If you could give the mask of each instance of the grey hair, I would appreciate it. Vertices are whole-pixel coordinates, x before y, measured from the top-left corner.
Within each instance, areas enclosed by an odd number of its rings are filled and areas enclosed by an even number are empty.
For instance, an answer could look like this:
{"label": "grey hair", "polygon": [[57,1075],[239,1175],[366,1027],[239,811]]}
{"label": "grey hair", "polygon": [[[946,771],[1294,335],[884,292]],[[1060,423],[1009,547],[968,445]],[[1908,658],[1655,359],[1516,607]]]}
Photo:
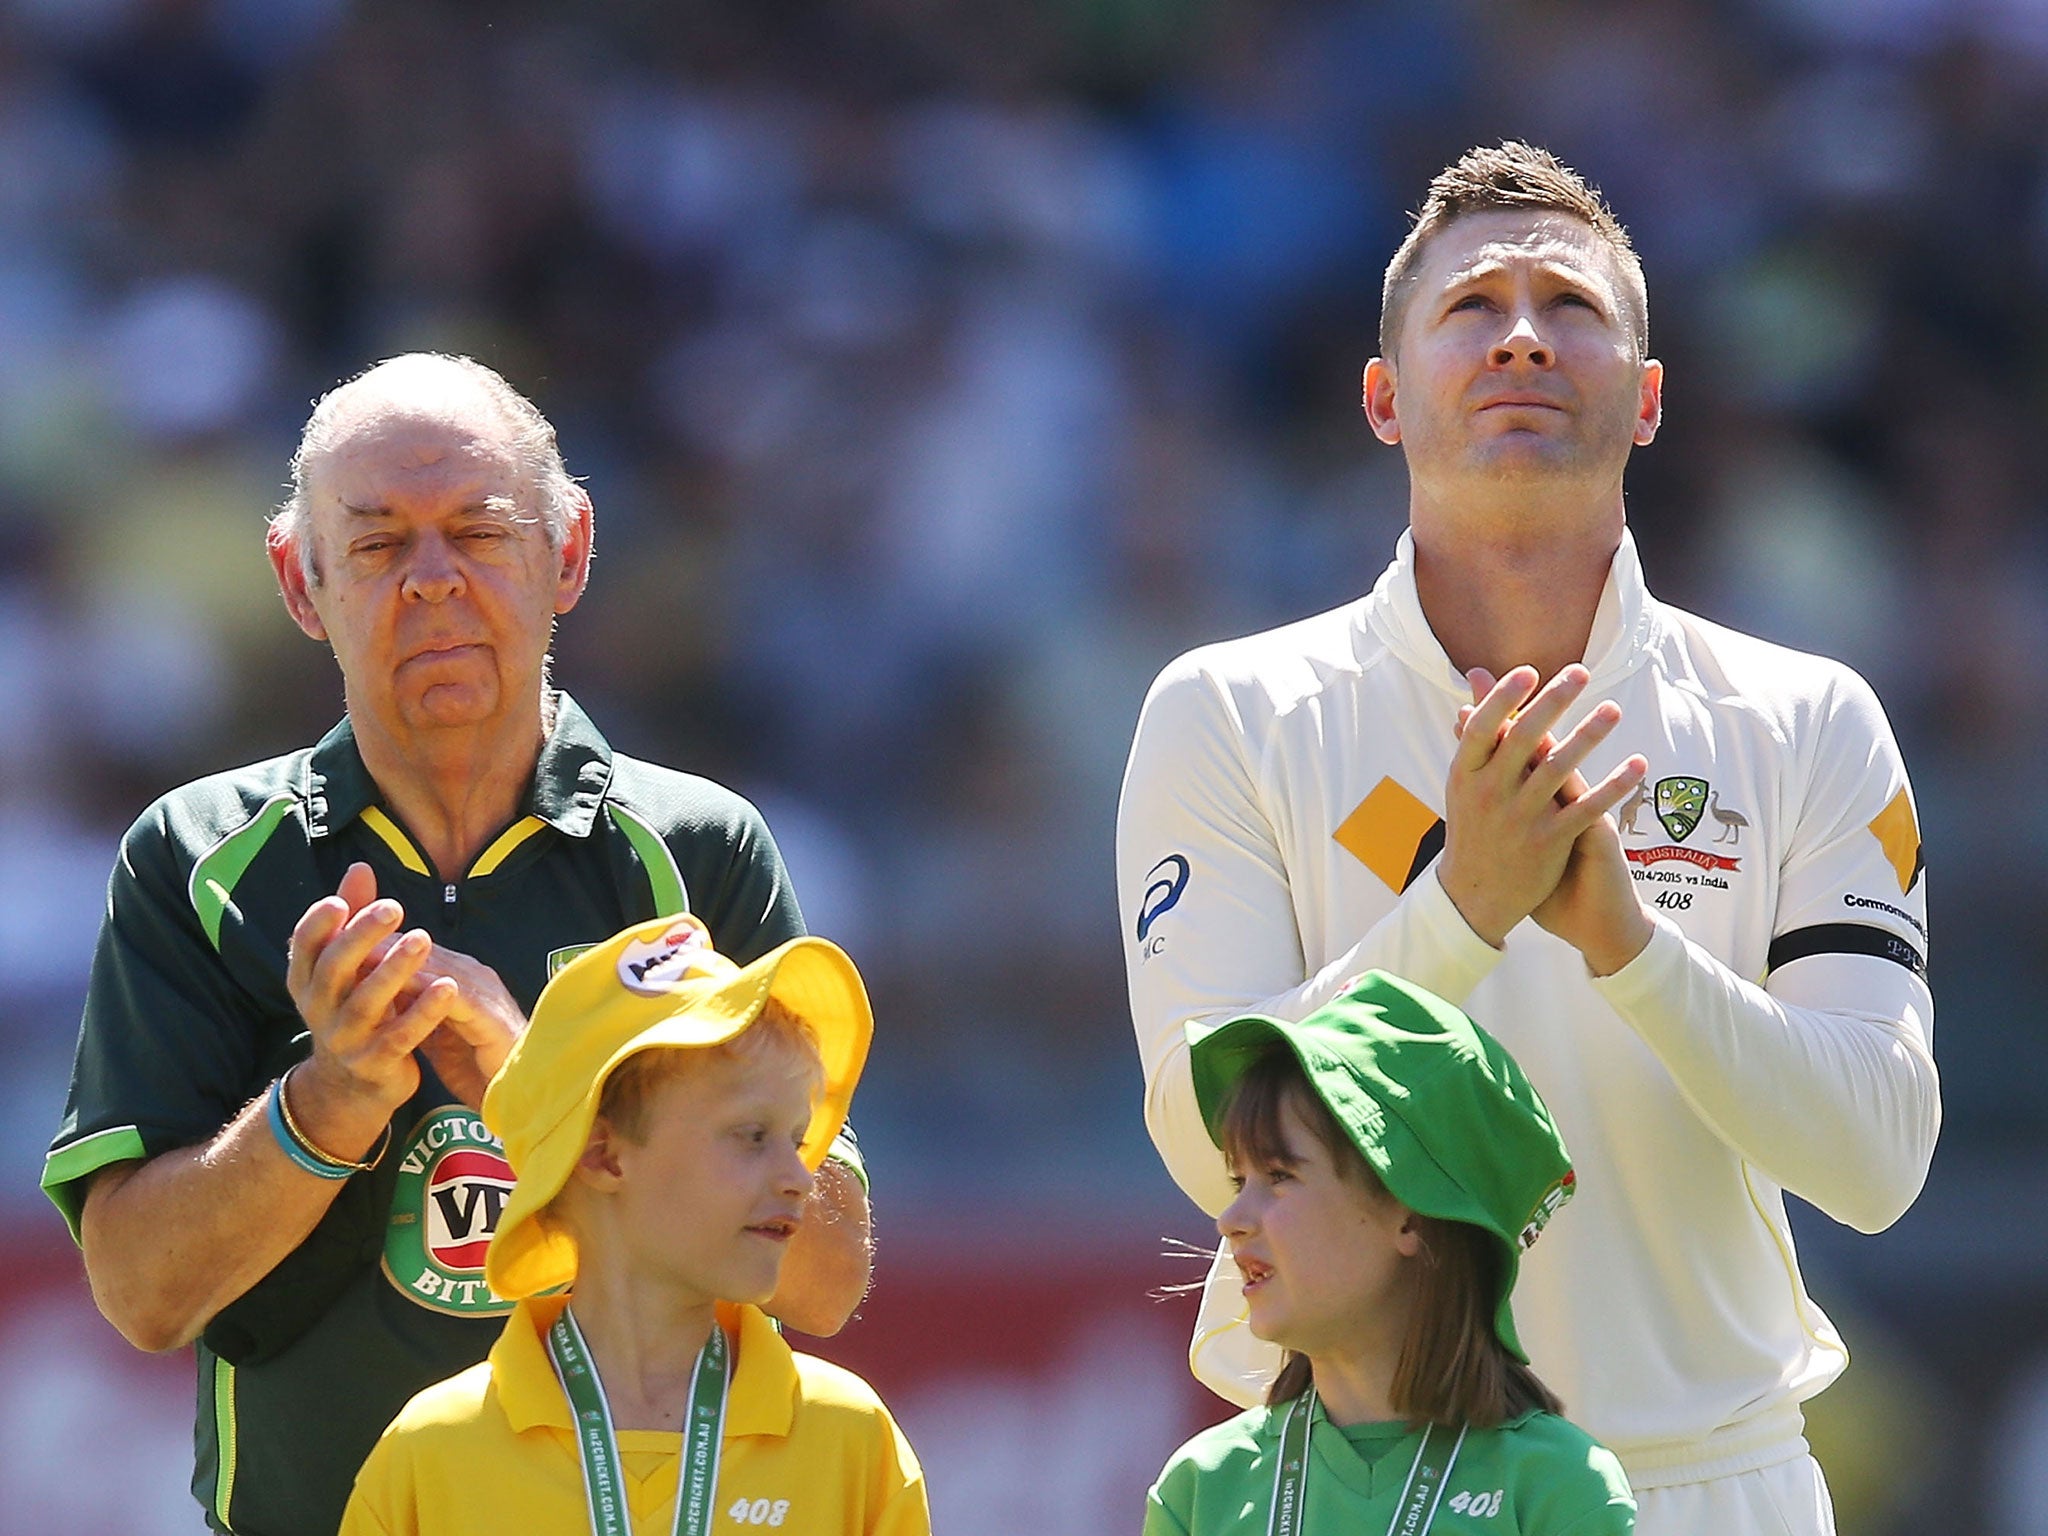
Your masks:
{"label": "grey hair", "polygon": [[269,543],[293,550],[309,585],[320,583],[309,531],[308,467],[333,446],[349,392],[379,370],[396,366],[414,368],[424,364],[450,368],[480,391],[510,427],[510,447],[534,487],[536,510],[551,550],[559,551],[578,512],[581,494],[563,461],[554,427],[536,406],[493,369],[467,356],[437,353],[409,353],[381,361],[325,393],[315,402],[291,461],[288,495],[269,517]]}

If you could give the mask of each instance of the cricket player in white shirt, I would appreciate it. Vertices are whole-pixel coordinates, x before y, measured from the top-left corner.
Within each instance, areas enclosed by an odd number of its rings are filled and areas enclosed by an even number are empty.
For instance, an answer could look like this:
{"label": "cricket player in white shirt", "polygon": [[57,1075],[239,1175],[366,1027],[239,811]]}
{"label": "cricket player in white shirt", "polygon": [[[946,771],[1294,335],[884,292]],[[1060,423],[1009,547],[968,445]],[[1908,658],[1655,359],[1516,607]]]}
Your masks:
{"label": "cricket player in white shirt", "polygon": [[[1523,1341],[1572,1416],[1619,1454],[1640,1499],[1640,1536],[1832,1536],[1833,1512],[1799,1409],[1846,1366],[1842,1339],[1803,1288],[1783,1202],[1787,1190],[1864,1232],[1896,1221],[1920,1191],[1940,1126],[1918,821],[1902,762],[1876,697],[1848,667],[1727,630],[1658,602],[1646,588],[1624,517],[1623,468],[1659,429],[1663,367],[1649,355],[1645,280],[1627,235],[1597,192],[1545,151],[1511,143],[1472,151],[1439,176],[1385,279],[1380,352],[1364,372],[1364,411],[1373,433],[1405,454],[1411,525],[1372,592],[1335,612],[1191,652],[1165,668],[1143,706],[1120,804],[1117,851],[1125,951],[1152,1138],[1179,1185],[1211,1215],[1231,1200],[1231,1183],[1195,1107],[1182,1026],[1251,1011],[1301,1018],[1369,967],[1398,973],[1456,1002],[1510,1047],[1550,1105],[1579,1168],[1578,1212],[1528,1257],[1515,1304]],[[1278,1359],[1246,1330],[1240,1281],[1225,1259],[1212,1271],[1191,1356],[1198,1377],[1241,1406],[1258,1401]]]}

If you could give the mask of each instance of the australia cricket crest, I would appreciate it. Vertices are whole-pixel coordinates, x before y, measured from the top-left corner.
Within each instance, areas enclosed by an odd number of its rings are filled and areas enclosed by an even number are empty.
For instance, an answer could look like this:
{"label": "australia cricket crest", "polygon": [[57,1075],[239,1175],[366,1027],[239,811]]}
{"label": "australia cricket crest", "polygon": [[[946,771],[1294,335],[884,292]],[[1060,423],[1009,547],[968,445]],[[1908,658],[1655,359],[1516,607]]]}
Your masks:
{"label": "australia cricket crest", "polygon": [[1696,829],[1706,812],[1709,786],[1705,779],[1688,776],[1672,776],[1659,779],[1654,787],[1655,814],[1674,841],[1682,842]]}
{"label": "australia cricket crest", "polygon": [[493,1294],[484,1280],[485,1253],[515,1179],[501,1147],[475,1112],[460,1104],[443,1106],[428,1113],[404,1139],[385,1239],[382,1268],[389,1281],[410,1300],[433,1311],[462,1316],[499,1316],[511,1311],[512,1305]]}
{"label": "australia cricket crest", "polygon": [[[1623,848],[1628,861],[1644,869],[1670,860],[1692,865],[1701,873],[1682,876],[1671,872],[1637,873],[1636,878],[1667,885],[1676,882],[1705,890],[1728,889],[1724,875],[1740,869],[1741,857],[1685,844],[1706,818],[1714,820],[1718,830],[1712,842],[1738,847],[1750,817],[1720,803],[1720,795],[1704,777],[1674,774],[1656,780],[1654,786],[1639,784],[1631,797],[1618,809],[1617,825],[1624,838],[1644,837],[1637,820],[1644,809],[1651,807],[1670,841],[1659,846]],[[1658,907],[1680,911],[1691,908],[1695,890],[1665,890],[1656,897]]]}

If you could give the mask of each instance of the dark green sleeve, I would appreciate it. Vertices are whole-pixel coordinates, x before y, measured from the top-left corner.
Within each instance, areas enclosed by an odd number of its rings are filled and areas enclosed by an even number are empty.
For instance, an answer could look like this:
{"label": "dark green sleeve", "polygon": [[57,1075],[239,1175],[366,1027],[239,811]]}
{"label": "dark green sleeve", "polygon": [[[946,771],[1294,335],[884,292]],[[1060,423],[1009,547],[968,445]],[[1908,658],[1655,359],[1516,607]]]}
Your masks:
{"label": "dark green sleeve", "polygon": [[42,1185],[74,1230],[91,1175],[115,1162],[144,1158],[204,1140],[229,1121],[267,1079],[265,1056],[277,1043],[258,1005],[234,979],[213,946],[185,889],[191,871],[168,827],[168,808],[159,802],[126,835],[110,882],[108,904],[96,949],[65,1111],[45,1165]]}
{"label": "dark green sleeve", "polygon": [[[77,1236],[79,1216],[93,1176],[113,1163],[146,1159],[210,1139],[307,1050],[303,1026],[282,983],[284,936],[294,913],[267,913],[261,923],[220,922],[226,900],[218,891],[194,898],[193,864],[224,822],[234,828],[238,809],[197,793],[167,798],[142,816],[123,841],[95,954],[67,1105],[43,1173],[42,1184]],[[344,1182],[311,1234],[264,1277],[209,1321],[203,1340],[220,1357],[241,1366],[269,1357],[293,1342],[377,1256],[396,1165],[388,1158],[384,1167]],[[215,922],[211,933],[201,907],[210,899]]]}
{"label": "dark green sleeve", "polygon": [[708,878],[697,889],[694,909],[711,931],[717,949],[743,965],[807,931],[797,900],[773,836],[755,806],[734,794],[721,837],[698,839],[698,855],[722,845],[726,857],[715,867],[704,870]]}

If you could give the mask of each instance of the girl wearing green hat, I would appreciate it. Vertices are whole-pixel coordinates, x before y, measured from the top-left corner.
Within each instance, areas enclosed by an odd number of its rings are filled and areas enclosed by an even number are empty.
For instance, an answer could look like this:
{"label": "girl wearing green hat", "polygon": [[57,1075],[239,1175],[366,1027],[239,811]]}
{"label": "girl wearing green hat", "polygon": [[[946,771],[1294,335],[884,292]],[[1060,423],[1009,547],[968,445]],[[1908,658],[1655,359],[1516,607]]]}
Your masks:
{"label": "girl wearing green hat", "polygon": [[1188,1029],[1197,1101],[1240,1191],[1217,1225],[1243,1279],[1245,1310],[1237,1324],[1289,1351],[1266,1403],[1195,1436],[1171,1458],[1149,1495],[1144,1536],[1209,1536],[1265,1529],[1273,1536],[1463,1536],[1621,1536],[1633,1530],[1635,1503],[1616,1458],[1561,1416],[1562,1406],[1528,1366],[1508,1304],[1522,1253],[1574,1190],[1570,1161],[1546,1108],[1509,1054],[1452,1005],[1400,979],[1373,971],[1299,1023],[1255,1015]]}

